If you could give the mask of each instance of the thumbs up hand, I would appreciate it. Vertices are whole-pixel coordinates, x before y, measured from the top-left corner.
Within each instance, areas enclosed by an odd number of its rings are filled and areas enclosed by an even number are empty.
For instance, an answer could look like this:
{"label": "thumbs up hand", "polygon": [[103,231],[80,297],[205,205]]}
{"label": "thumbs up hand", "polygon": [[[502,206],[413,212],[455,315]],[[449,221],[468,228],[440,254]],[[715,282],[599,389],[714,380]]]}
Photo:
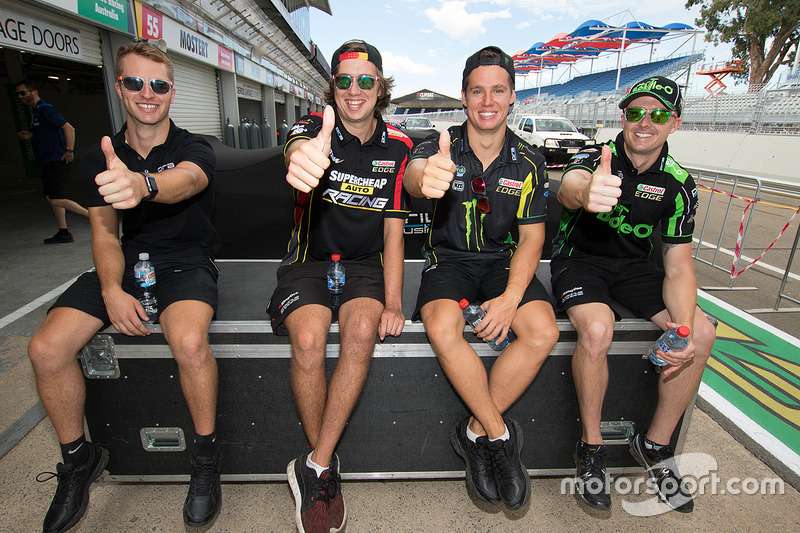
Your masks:
{"label": "thumbs up hand", "polygon": [[621,188],[622,180],[617,176],[612,174],[611,163],[612,156],[610,147],[603,145],[600,165],[595,171],[584,189],[582,203],[587,211],[596,213],[605,212],[610,212],[617,203],[618,199],[621,195]]}
{"label": "thumbs up hand", "polygon": [[286,181],[293,187],[303,192],[308,192],[317,186],[325,171],[330,165],[330,157],[331,137],[335,124],[335,114],[332,106],[326,106],[323,116],[323,122],[321,130],[315,138],[298,144],[298,148],[292,151],[288,158]]}
{"label": "thumbs up hand", "polygon": [[424,169],[422,178],[421,191],[424,196],[428,198],[441,198],[449,188],[454,176],[456,170],[456,166],[450,155],[450,137],[448,129],[444,129],[440,134],[439,143],[439,152],[428,158]]}
{"label": "thumbs up hand", "polygon": [[131,172],[123,162],[119,159],[114,151],[111,140],[107,135],[101,139],[101,148],[106,160],[107,170],[97,175],[95,181],[98,186],[98,192],[103,196],[105,201],[116,209],[126,209],[136,207],[148,193],[143,174]]}

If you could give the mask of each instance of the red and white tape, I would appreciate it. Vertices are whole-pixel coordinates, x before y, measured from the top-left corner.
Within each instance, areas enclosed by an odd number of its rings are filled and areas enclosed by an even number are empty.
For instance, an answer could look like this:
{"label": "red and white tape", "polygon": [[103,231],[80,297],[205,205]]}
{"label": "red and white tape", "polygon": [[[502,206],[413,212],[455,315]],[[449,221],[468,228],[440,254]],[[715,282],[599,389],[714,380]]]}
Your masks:
{"label": "red and white tape", "polygon": [[731,271],[731,278],[734,279],[756,264],[760,260],[764,257],[767,252],[772,248],[786,231],[800,211],[800,207],[798,207],[772,243],[755,259],[749,264],[737,272],[736,269],[740,258],[741,246],[742,241],[746,215],[751,206],[759,201],[745,198],[701,184],[697,186],[705,188],[713,192],[725,195],[748,202],[743,212],[738,234]]}

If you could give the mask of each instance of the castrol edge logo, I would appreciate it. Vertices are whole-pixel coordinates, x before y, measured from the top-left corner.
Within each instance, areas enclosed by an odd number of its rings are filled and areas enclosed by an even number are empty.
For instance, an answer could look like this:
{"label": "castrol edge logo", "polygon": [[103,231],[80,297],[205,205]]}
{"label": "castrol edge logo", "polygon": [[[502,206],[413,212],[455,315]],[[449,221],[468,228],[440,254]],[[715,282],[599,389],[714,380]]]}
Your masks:
{"label": "castrol edge logo", "polygon": [[639,198],[661,202],[666,189],[662,187],[657,187],[649,185],[643,184],[638,184],[635,196]]}
{"label": "castrol edge logo", "polygon": [[644,184],[640,184],[637,186],[637,190],[650,193],[662,195],[665,193],[665,188],[659,187]]}
{"label": "castrol edge logo", "polygon": [[504,178],[499,179],[499,185],[515,189],[521,189],[523,185],[523,181],[517,181]]}

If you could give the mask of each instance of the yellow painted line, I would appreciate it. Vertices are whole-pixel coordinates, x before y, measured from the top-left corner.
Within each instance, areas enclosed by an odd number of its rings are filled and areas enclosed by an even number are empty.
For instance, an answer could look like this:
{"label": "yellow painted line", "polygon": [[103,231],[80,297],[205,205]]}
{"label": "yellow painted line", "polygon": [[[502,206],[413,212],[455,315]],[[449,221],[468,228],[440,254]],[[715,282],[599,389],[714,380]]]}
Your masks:
{"label": "yellow painted line", "polygon": [[777,366],[784,368],[788,372],[796,376],[800,376],[800,364],[768,354],[762,353],[763,356]]}
{"label": "yellow painted line", "polygon": [[712,357],[708,362],[708,366],[721,375],[729,380],[767,409],[779,415],[796,427],[800,427],[800,410],[789,407],[779,402],[751,383],[746,380],[732,369]]}
{"label": "yellow painted line", "polygon": [[774,372],[760,367],[751,363],[740,361],[743,366],[744,366],[753,373],[759,375],[766,381],[782,392],[790,398],[800,407],[798,403],[798,398],[800,398],[800,388],[787,380],[785,378]]}

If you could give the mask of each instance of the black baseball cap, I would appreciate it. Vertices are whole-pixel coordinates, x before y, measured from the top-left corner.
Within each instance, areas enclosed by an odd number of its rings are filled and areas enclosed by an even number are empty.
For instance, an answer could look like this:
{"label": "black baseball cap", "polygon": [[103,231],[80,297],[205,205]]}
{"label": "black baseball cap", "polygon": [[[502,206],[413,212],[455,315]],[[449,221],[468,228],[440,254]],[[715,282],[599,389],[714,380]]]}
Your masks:
{"label": "black baseball cap", "polygon": [[660,76],[653,76],[640,81],[633,86],[628,94],[623,98],[619,104],[619,109],[624,109],[633,99],[647,95],[654,97],[663,103],[669,110],[674,111],[680,117],[682,109],[682,97],[679,85],[674,81],[668,78]]}
{"label": "black baseball cap", "polygon": [[[476,68],[480,66],[493,65],[497,65],[502,67],[509,73],[511,80],[511,88],[514,89],[515,85],[515,71],[514,60],[507,54],[498,47],[494,46],[487,46],[469,57],[466,62],[462,77],[462,87],[464,87],[470,73]],[[501,57],[487,57],[481,58],[481,53],[488,50],[496,52]]]}
{"label": "black baseball cap", "polygon": [[[332,58],[331,67],[332,72],[335,72],[337,67],[341,61],[348,59],[362,59],[371,62],[375,65],[379,72],[382,72],[382,58],[377,48],[362,40],[351,40],[342,44],[334,53]],[[350,48],[354,44],[360,44],[367,50],[366,52],[352,51],[345,51],[346,48]]]}

